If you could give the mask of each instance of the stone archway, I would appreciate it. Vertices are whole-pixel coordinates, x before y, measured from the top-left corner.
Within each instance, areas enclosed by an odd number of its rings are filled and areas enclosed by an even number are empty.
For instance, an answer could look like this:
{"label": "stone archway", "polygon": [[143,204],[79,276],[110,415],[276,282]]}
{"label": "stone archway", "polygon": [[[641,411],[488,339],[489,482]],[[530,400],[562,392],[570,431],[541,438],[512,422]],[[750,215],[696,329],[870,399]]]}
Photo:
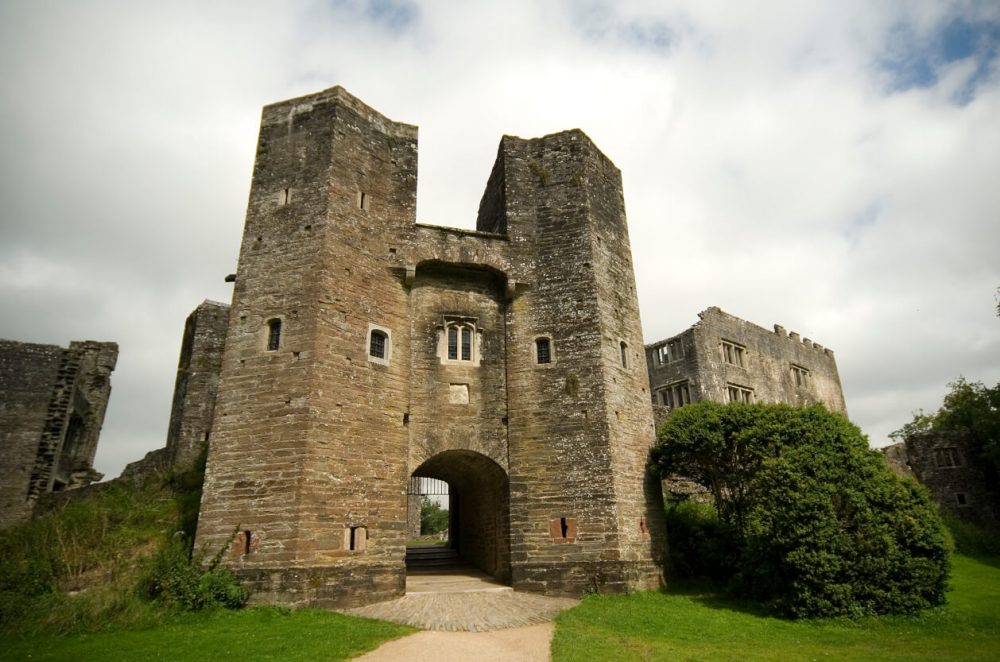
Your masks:
{"label": "stone archway", "polygon": [[494,461],[482,454],[467,450],[448,450],[440,453],[423,462],[411,475],[415,477],[434,478],[449,483],[449,508],[451,515],[449,537],[450,543],[462,560],[504,582],[510,582],[509,483],[506,471]]}

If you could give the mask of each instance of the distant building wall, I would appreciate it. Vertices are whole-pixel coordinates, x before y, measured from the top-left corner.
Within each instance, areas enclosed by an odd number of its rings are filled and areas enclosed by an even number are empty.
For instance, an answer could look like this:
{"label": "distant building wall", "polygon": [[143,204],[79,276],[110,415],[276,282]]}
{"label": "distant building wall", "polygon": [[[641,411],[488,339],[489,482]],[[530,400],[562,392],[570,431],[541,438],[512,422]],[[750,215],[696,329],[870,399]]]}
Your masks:
{"label": "distant building wall", "polygon": [[211,428],[222,358],[229,318],[229,305],[206,300],[191,313],[186,321],[178,367],[167,439],[167,450],[168,460],[172,468],[183,470],[191,467],[206,448]]}
{"label": "distant building wall", "polygon": [[39,497],[43,494],[86,486],[102,477],[92,466],[111,388],[110,375],[116,364],[118,349],[117,344],[90,341],[72,342],[68,348],[0,340],[0,528],[29,519]]}
{"label": "distant building wall", "polygon": [[884,450],[889,466],[902,475],[906,476],[906,470],[929,489],[933,498],[941,508],[964,520],[987,526],[996,527],[1000,521],[998,510],[1000,500],[995,480],[990,480],[984,467],[964,435],[943,433],[925,433],[907,438],[903,444],[896,444]]}
{"label": "distant building wall", "polygon": [[729,314],[716,307],[712,307],[699,314],[700,321],[679,335],[645,346],[653,403],[671,408],[703,400],[722,402],[734,401],[783,403],[798,406],[823,403],[829,410],[846,414],[846,406],[833,352],[778,325],[771,331]]}

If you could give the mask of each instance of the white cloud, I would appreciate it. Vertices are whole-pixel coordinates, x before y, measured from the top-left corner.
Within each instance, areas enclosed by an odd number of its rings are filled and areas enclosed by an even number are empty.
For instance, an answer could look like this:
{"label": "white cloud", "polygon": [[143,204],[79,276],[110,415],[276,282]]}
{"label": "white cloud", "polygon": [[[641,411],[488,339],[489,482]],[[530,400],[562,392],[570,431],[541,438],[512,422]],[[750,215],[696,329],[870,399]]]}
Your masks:
{"label": "white cloud", "polygon": [[[942,27],[954,21],[998,20],[994,4],[921,2],[730,3],[726,2],[350,2],[331,3],[6,3],[0,10],[0,135],[6,147],[0,154],[0,335],[44,343],[85,338],[117,340],[123,347],[98,465],[113,476],[124,463],[163,443],[183,318],[202,298],[229,299],[222,277],[235,268],[261,105],[339,84],[393,119],[419,124],[421,140],[418,215],[421,221],[471,228],[501,134],[531,136],[582,127],[622,170],[645,330],[650,341],[681,331],[712,304],[767,327],[777,321],[836,350],[851,416],[879,442],[917,408],[934,409],[953,377],[1000,381],[1000,351],[993,296],[1000,279],[994,246],[1000,245],[1000,194],[993,181],[1000,167],[1000,86],[996,49],[980,42],[974,56],[949,62],[929,53]],[[934,68],[930,83],[900,85],[907,62]]]}

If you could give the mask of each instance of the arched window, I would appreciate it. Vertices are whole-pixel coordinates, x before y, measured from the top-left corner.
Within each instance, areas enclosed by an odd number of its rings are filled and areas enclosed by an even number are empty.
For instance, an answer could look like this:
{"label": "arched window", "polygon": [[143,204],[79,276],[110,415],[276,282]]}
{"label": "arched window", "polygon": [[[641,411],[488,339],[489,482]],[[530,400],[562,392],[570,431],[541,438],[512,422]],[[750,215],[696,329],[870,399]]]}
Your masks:
{"label": "arched window", "polygon": [[551,342],[549,338],[545,337],[540,337],[535,340],[535,356],[537,364],[546,364],[550,363],[552,359],[551,352]]}
{"label": "arched window", "polygon": [[282,323],[280,319],[273,319],[268,322],[269,333],[268,331],[267,351],[277,351],[280,345]]}
{"label": "arched window", "polygon": [[372,330],[370,336],[369,351],[369,355],[375,358],[382,359],[386,359],[386,353],[387,335],[383,332],[379,330]]}
{"label": "arched window", "polygon": [[445,316],[443,327],[439,327],[439,356],[443,361],[454,362],[469,362],[476,366],[479,362],[479,347],[482,337],[481,331],[477,329],[474,318]]}

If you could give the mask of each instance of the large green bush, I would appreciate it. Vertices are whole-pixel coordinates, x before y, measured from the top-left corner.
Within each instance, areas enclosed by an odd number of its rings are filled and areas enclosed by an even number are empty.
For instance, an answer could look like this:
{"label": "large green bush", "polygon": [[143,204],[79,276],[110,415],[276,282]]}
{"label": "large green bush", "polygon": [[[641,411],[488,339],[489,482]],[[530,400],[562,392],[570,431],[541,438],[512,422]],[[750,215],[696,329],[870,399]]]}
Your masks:
{"label": "large green bush", "polygon": [[714,495],[720,517],[738,550],[738,569],[731,578],[733,588],[794,616],[822,616],[912,612],[944,602],[949,561],[943,525],[923,488],[894,476],[855,425],[819,406],[801,409],[783,405],[756,405],[701,403],[674,411],[661,429],[654,460],[663,474],[684,474],[708,487]]}

